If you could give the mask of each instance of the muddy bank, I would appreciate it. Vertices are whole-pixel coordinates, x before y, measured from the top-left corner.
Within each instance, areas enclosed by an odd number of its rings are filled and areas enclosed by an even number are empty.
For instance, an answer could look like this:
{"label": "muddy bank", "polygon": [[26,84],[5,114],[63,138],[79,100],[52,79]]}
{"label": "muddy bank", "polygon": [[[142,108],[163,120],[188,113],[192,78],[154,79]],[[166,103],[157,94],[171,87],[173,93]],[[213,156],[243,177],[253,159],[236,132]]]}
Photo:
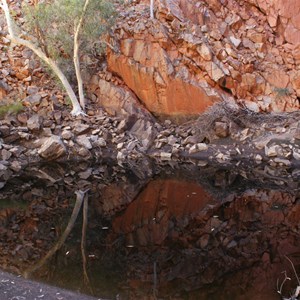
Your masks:
{"label": "muddy bank", "polygon": [[24,279],[20,277],[15,276],[11,274],[0,271],[0,296],[2,300],[20,299],[25,300],[39,299],[42,298],[52,300],[91,300],[95,298],[65,290],[50,286],[40,283]]}

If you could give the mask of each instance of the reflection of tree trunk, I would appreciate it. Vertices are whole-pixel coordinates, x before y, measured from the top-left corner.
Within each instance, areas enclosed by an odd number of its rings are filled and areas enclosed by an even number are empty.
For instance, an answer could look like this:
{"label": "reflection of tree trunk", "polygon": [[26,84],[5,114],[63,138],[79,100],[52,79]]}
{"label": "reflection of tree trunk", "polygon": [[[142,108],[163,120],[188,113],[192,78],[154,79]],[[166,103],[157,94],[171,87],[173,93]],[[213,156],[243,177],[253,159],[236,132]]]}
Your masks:
{"label": "reflection of tree trunk", "polygon": [[88,221],[88,196],[86,195],[84,199],[83,208],[83,220],[82,229],[81,248],[82,259],[83,269],[84,283],[89,289],[92,294],[93,294],[93,292],[88,275],[87,271],[87,267],[86,250],[85,252],[86,246],[86,233]]}
{"label": "reflection of tree trunk", "polygon": [[76,196],[76,202],[74,207],[68,224],[64,232],[58,241],[54,246],[53,248],[49,250],[45,257],[44,257],[36,264],[30,268],[24,271],[23,275],[26,279],[27,278],[31,275],[30,274],[34,272],[45,264],[49,258],[51,258],[62,246],[73,228],[77,218],[83,201],[85,196],[86,191],[82,191],[80,190],[75,192]]}
{"label": "reflection of tree trunk", "polygon": [[157,298],[158,291],[157,290],[157,263],[158,262],[154,261],[153,266],[153,298],[156,300]]}

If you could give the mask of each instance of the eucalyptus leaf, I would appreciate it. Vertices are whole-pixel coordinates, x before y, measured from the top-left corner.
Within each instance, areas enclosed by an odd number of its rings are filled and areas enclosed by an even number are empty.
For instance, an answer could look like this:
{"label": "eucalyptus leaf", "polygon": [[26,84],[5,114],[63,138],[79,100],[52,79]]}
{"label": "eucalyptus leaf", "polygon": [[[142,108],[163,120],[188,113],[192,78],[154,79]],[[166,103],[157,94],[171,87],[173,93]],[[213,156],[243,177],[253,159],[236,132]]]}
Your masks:
{"label": "eucalyptus leaf", "polygon": [[[25,10],[25,25],[27,30],[35,37],[39,47],[45,50],[48,55],[58,63],[65,73],[69,74],[75,71],[70,61],[73,59],[74,43],[74,29],[78,24],[83,12],[84,0],[54,0],[49,2],[48,1],[42,2],[33,6],[27,6]],[[104,48],[100,46],[102,36],[109,30],[115,21],[116,13],[113,1],[105,0],[91,0],[87,8],[83,21],[79,36],[80,46],[80,52],[87,54],[96,52],[99,54]]]}

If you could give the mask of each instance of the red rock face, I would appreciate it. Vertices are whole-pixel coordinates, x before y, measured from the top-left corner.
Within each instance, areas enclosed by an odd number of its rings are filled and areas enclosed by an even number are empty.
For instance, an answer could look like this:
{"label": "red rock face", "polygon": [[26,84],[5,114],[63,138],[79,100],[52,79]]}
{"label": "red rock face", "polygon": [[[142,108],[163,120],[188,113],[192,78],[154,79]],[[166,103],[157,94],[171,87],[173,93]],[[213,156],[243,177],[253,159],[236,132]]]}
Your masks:
{"label": "red rock face", "polygon": [[128,8],[118,22],[109,42],[117,47],[119,51],[108,50],[108,68],[122,78],[126,84],[152,113],[172,116],[177,115],[191,115],[198,114],[217,101],[224,99],[232,99],[247,106],[250,110],[267,112],[276,111],[291,111],[299,109],[300,85],[300,71],[299,67],[300,57],[300,2],[292,0],[245,0],[241,1],[229,0],[200,1],[192,0],[160,0],[155,2],[156,20],[149,20],[149,3],[141,3]]}
{"label": "red rock face", "polygon": [[300,43],[300,2],[292,0],[258,0],[258,5],[267,15],[267,21],[271,27],[276,28],[280,22],[283,28],[283,36],[287,42],[295,46]]}
{"label": "red rock face", "polygon": [[[154,44],[143,41],[136,41],[132,43],[128,43],[128,39],[120,42],[120,47],[128,54],[132,53],[133,58],[123,55],[117,55],[113,52],[109,50],[108,57],[108,62],[111,69],[122,77],[128,87],[133,90],[149,111],[157,115],[186,115],[197,114],[205,110],[205,108],[211,105],[215,102],[221,100],[219,95],[210,91],[205,80],[197,81],[188,74],[187,80],[183,80],[180,75],[175,73],[173,67],[165,53],[164,49],[158,44]],[[182,68],[183,73],[186,69]]]}

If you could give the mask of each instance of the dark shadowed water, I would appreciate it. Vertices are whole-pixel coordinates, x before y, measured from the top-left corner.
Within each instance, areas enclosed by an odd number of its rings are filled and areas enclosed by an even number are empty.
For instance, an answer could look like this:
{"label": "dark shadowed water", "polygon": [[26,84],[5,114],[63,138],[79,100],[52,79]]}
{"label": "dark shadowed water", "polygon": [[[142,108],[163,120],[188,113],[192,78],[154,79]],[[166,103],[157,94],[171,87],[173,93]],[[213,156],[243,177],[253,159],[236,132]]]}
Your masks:
{"label": "dark shadowed water", "polygon": [[[170,163],[160,164],[144,161],[140,163],[128,163],[122,166],[112,162],[99,165],[85,163],[30,166],[17,177],[10,178],[1,190],[0,201],[0,268],[23,276],[107,299],[281,299],[277,291],[284,279],[285,274],[290,277],[281,287],[282,295],[290,297],[298,284],[293,267],[300,274],[300,200],[299,184],[300,170],[281,169],[259,166],[249,168],[241,166],[222,168],[211,166],[201,167],[196,164],[174,165]],[[86,191],[84,201],[87,210],[87,229],[82,231],[84,220],[82,207],[70,234],[57,252],[53,248],[64,232],[74,208],[77,190]]]}

